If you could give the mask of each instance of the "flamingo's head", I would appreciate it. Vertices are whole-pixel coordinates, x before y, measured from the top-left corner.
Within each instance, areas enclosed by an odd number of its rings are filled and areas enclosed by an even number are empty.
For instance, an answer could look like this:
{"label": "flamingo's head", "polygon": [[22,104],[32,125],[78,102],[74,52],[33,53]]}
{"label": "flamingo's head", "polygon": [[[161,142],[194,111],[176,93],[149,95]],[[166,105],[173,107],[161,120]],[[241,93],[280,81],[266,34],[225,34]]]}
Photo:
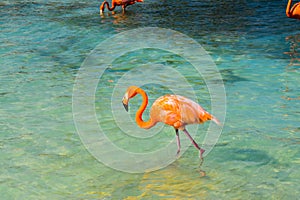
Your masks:
{"label": "flamingo's head", "polygon": [[123,105],[126,111],[128,111],[128,107],[129,99],[134,97],[137,93],[137,91],[138,87],[136,86],[132,86],[128,87],[128,88],[122,100]]}

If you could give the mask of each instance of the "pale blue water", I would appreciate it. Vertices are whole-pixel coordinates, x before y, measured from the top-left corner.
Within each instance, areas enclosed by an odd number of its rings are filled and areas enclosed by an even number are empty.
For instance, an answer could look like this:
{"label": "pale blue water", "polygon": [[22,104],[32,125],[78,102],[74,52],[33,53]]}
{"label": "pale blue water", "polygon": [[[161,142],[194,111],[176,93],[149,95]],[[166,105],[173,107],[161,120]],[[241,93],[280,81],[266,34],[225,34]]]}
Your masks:
{"label": "pale blue water", "polygon": [[[300,21],[289,19],[285,16],[286,1],[163,1],[151,0],[128,7],[127,15],[122,15],[119,7],[114,15],[99,16],[99,1],[1,1],[0,6],[1,57],[0,62],[0,141],[1,157],[0,190],[2,199],[154,199],[161,198],[184,199],[297,199],[300,195],[300,122],[299,55]],[[86,57],[98,44],[110,36],[128,30],[148,26],[174,29],[185,34],[199,42],[211,56],[222,75],[225,85],[227,100],[226,120],[222,134],[216,147],[207,156],[201,169],[206,171],[206,177],[200,177],[196,150],[191,146],[180,159],[163,169],[149,173],[133,174],[117,171],[106,166],[93,157],[85,148],[76,131],[72,114],[72,99],[73,85],[79,68]],[[103,115],[102,109],[111,103],[110,98],[105,96],[110,93],[123,73],[139,64],[148,62],[167,63],[174,67],[187,65],[183,60],[154,51],[149,58],[149,52],[137,52],[117,58],[114,63],[120,70],[106,72],[103,81],[96,94],[96,110]],[[203,106],[209,109],[209,96],[203,82],[194,78],[193,72],[186,70],[185,75],[197,90]],[[157,140],[143,143],[148,150],[164,144],[158,142],[168,138],[174,138],[174,133],[170,131]],[[105,113],[105,120],[100,123],[113,133],[119,133],[110,115]],[[170,91],[166,88],[147,87],[153,99]],[[117,134],[113,137],[117,145],[123,145],[121,136]],[[208,125],[204,125],[200,128],[196,141],[202,141],[201,133]],[[136,146],[129,146],[133,151]]]}

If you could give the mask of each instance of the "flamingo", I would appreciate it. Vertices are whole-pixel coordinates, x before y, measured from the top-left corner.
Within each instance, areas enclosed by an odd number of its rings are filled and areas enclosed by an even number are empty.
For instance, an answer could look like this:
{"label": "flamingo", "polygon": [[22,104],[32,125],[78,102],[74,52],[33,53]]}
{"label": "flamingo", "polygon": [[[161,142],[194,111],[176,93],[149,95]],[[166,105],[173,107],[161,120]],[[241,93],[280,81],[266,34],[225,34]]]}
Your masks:
{"label": "flamingo", "polygon": [[113,11],[114,10],[116,6],[122,6],[123,12],[124,13],[125,13],[125,9],[127,6],[135,4],[137,2],[143,2],[143,0],[112,0],[111,7],[109,7],[109,3],[105,0],[104,1],[101,5],[100,8],[100,13],[101,15],[104,11],[105,7],[106,6],[109,11]]}
{"label": "flamingo", "polygon": [[286,11],[286,13],[287,17],[292,18],[299,19],[300,21],[300,4],[299,2],[293,5],[291,9],[292,0],[288,0]]}
{"label": "flamingo", "polygon": [[177,156],[180,152],[180,147],[179,130],[183,131],[190,140],[195,147],[199,150],[200,154],[200,159],[203,160],[202,154],[206,151],[200,147],[191,136],[187,130],[186,130],[185,126],[189,124],[199,124],[203,123],[208,120],[213,120],[216,124],[220,125],[220,123],[217,118],[216,118],[203,109],[200,105],[193,101],[185,97],[179,95],[175,95],[169,94],[162,96],[155,100],[150,110],[150,117],[148,121],[143,121],[142,117],[143,113],[146,108],[148,104],[148,96],[144,90],[136,86],[129,86],[122,100],[125,110],[128,111],[128,106],[129,100],[139,94],[143,97],[143,101],[141,105],[136,113],[135,119],[137,124],[140,128],[148,129],[156,125],[156,123],[161,122],[174,127],[175,129],[177,144]]}

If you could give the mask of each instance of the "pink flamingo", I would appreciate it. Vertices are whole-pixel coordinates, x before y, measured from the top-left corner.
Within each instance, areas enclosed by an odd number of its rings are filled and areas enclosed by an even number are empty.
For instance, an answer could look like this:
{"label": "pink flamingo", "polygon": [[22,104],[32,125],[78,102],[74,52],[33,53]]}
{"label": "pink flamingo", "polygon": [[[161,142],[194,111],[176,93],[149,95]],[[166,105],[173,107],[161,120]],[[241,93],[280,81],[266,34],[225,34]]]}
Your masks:
{"label": "pink flamingo", "polygon": [[112,0],[111,7],[109,7],[109,3],[106,0],[101,4],[100,9],[100,13],[101,15],[104,11],[105,7],[106,5],[106,7],[109,11],[113,11],[114,10],[116,6],[122,6],[123,13],[125,13],[125,10],[127,6],[135,4],[137,2],[143,2],[143,0]]}
{"label": "pink flamingo", "polygon": [[292,1],[293,0],[289,0],[286,8],[286,13],[287,17],[292,18],[299,19],[300,21],[300,4],[299,2],[295,4],[291,7]]}
{"label": "pink flamingo", "polygon": [[143,97],[143,101],[141,105],[136,113],[136,122],[141,128],[148,129],[156,125],[156,123],[161,122],[174,127],[175,128],[177,143],[178,150],[177,151],[177,156],[180,152],[180,142],[178,130],[182,130],[191,141],[196,148],[200,151],[200,158],[203,159],[202,154],[206,151],[200,147],[194,140],[186,129],[185,126],[189,124],[199,124],[203,123],[208,120],[213,120],[216,124],[220,125],[220,123],[217,118],[216,118],[203,109],[200,105],[189,99],[185,97],[177,95],[167,95],[160,97],[156,99],[151,108],[150,113],[150,119],[147,121],[143,121],[142,115],[147,106],[148,102],[148,96],[144,90],[136,86],[130,86],[127,90],[123,98],[122,102],[127,112],[129,100],[139,94]]}

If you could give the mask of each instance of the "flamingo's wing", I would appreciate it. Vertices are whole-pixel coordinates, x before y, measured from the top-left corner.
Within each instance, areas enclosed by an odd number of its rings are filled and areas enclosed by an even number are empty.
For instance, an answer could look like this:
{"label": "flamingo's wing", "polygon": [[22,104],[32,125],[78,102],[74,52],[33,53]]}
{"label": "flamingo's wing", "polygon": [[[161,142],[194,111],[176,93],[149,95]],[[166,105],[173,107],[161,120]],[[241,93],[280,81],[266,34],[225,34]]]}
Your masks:
{"label": "flamingo's wing", "polygon": [[177,97],[180,101],[181,102],[181,106],[182,120],[187,124],[199,123],[203,123],[208,120],[212,120],[213,121],[217,124],[220,125],[220,123],[217,118],[216,118],[204,109],[197,103],[191,100],[184,97],[180,96],[177,95]]}
{"label": "flamingo's wing", "polygon": [[188,124],[193,124],[202,123],[208,120],[215,120],[215,118],[201,107],[200,105],[193,101],[185,97],[177,95],[166,95],[157,99],[154,103],[151,109],[150,113],[152,118],[154,118],[158,121],[163,122],[174,127],[178,129],[184,129],[184,126]]}
{"label": "flamingo's wing", "polygon": [[184,124],[181,123],[180,108],[180,103],[178,99],[173,97],[175,95],[166,95],[157,99],[153,104],[150,113],[151,117],[156,119],[156,120],[177,128],[178,128]]}

